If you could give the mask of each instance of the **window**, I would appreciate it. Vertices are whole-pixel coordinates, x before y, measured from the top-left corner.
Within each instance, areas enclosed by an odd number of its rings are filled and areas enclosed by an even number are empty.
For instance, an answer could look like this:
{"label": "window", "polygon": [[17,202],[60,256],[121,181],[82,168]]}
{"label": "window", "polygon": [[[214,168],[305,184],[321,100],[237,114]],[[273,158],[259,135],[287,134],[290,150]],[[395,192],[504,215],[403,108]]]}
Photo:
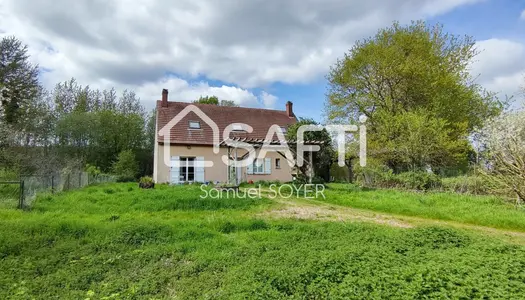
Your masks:
{"label": "window", "polygon": [[280,158],[276,158],[275,161],[275,167],[276,169],[280,169],[281,168],[280,163]]}
{"label": "window", "polygon": [[281,127],[281,129],[282,133],[286,134],[287,132],[287,128],[285,127]]}
{"label": "window", "polygon": [[233,124],[232,127],[233,131],[243,131],[243,129],[241,125],[242,124]]}
{"label": "window", "polygon": [[198,129],[202,128],[200,126],[200,122],[196,121],[189,121],[189,128],[192,129]]}
{"label": "window", "polygon": [[262,159],[255,159],[253,163],[253,174],[264,174],[264,160]]}
{"label": "window", "polygon": [[194,164],[195,158],[193,157],[181,157],[180,160],[180,164],[179,181],[182,182],[193,182],[195,179],[195,169]]}
{"label": "window", "polygon": [[258,175],[267,174],[271,174],[271,168],[272,170],[271,162],[271,158],[265,158],[263,159],[255,159],[252,164],[247,167],[247,174],[254,174]]}

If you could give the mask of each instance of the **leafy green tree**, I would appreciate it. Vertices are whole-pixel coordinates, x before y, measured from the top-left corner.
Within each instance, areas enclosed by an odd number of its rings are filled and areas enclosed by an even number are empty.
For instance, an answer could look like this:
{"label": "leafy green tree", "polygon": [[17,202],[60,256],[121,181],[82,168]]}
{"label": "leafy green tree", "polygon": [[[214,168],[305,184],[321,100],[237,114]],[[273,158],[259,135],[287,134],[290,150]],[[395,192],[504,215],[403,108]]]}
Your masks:
{"label": "leafy green tree", "polygon": [[204,104],[208,104],[219,105],[219,101],[218,97],[214,96],[202,96],[197,100],[193,102],[195,103]]}
{"label": "leafy green tree", "polygon": [[134,152],[131,150],[126,150],[119,153],[117,160],[114,164],[112,170],[113,173],[122,177],[131,178],[136,178],[139,170],[138,163],[135,156]]}
{"label": "leafy green tree", "polygon": [[232,100],[218,100],[220,99],[216,96],[204,96],[206,97],[201,96],[198,100],[194,101],[194,103],[207,104],[217,105],[224,106],[234,107],[238,107],[238,105]]}
{"label": "leafy green tree", "polygon": [[146,148],[150,149],[153,154],[153,149],[155,141],[156,129],[156,113],[157,113],[156,109],[153,109],[149,114],[147,117],[146,130]]}
{"label": "leafy green tree", "polygon": [[[313,160],[313,168],[315,176],[323,178],[324,181],[330,181],[330,169],[334,155],[334,151],[332,147],[332,140],[330,135],[326,129],[321,130],[323,131],[306,131],[304,134],[304,141],[322,141],[320,152],[313,152],[312,162]],[[312,119],[303,118],[288,127],[286,135],[287,140],[297,140],[297,132],[300,126],[305,125],[319,125],[319,123]],[[297,168],[301,175],[305,177],[308,177],[309,164],[308,164],[310,153],[304,153],[304,160],[305,162],[303,166]],[[294,153],[294,158],[297,159],[297,153]],[[292,153],[293,151],[295,147],[291,147]]]}
{"label": "leafy green tree", "polygon": [[0,118],[8,124],[15,124],[27,108],[29,102],[33,100],[37,95],[39,89],[38,74],[38,66],[29,61],[28,47],[15,37],[11,36],[2,38],[0,42],[0,84],[2,96],[1,105],[1,113]]}
{"label": "leafy green tree", "polygon": [[[469,64],[477,54],[474,41],[471,37],[460,37],[443,32],[442,26],[429,27],[425,22],[418,21],[406,26],[395,23],[390,27],[379,30],[375,36],[357,42],[351,50],[332,67],[327,77],[329,84],[326,106],[327,117],[332,121],[344,123],[356,123],[361,114],[367,115],[368,141],[379,148],[368,147],[371,152],[390,151],[379,142],[387,140],[385,131],[386,121],[399,124],[417,120],[414,115],[406,115],[407,112],[425,111],[425,115],[419,117],[427,119],[436,127],[441,126],[445,128],[450,140],[459,140],[466,141],[468,136],[476,128],[483,125],[484,120],[499,113],[504,104],[492,94],[485,91],[480,85],[476,84],[468,71]],[[398,170],[407,169],[411,164],[397,165],[398,158],[385,162]],[[400,146],[403,142],[401,137],[390,135],[392,142]],[[391,153],[387,157],[395,157],[400,153]],[[458,154],[466,153],[465,149],[459,149]],[[439,146],[435,144],[425,146],[430,148]],[[416,153],[407,154],[415,159]],[[430,143],[436,140],[424,140]],[[413,151],[418,151],[414,146]]]}
{"label": "leafy green tree", "polygon": [[431,167],[434,172],[453,166],[458,167],[466,167],[466,158],[470,147],[466,137],[458,139],[451,133],[452,129],[447,126],[447,120],[436,118],[422,110],[415,110],[394,116],[382,112],[376,116],[375,130],[377,131],[373,139],[369,141],[369,146],[375,157],[380,158],[395,172],[427,170]]}

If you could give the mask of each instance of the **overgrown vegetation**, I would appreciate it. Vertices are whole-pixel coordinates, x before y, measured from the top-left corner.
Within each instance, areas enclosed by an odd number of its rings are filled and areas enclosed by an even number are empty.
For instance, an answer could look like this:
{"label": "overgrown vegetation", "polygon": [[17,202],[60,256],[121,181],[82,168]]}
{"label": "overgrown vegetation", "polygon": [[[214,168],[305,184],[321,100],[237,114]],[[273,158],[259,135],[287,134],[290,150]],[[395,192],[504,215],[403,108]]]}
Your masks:
{"label": "overgrown vegetation", "polygon": [[489,181],[490,180],[497,191],[501,189],[515,196],[517,204],[521,204],[525,199],[525,111],[504,114],[489,121],[480,133],[479,138],[481,144],[483,156],[488,160],[488,165],[483,173]]}
{"label": "overgrown vegetation", "polygon": [[[303,141],[314,141],[323,142],[319,146],[320,150],[316,152],[306,152],[302,153],[303,165],[299,167],[297,165],[298,177],[305,178],[309,176],[309,172],[313,167],[314,174],[318,177],[323,178],[322,181],[329,181],[330,173],[330,167],[333,161],[334,151],[332,144],[332,140],[330,135],[326,129],[324,129],[317,131],[304,131]],[[286,136],[287,139],[292,141],[298,139],[297,133],[300,127],[304,125],[314,126],[314,127],[319,125],[319,123],[312,119],[303,118],[294,124],[290,125],[287,129]],[[293,153],[294,159],[297,160],[296,146],[290,148]],[[309,165],[310,155],[312,155],[312,166]]]}
{"label": "overgrown vegetation", "polygon": [[497,228],[525,231],[525,209],[513,205],[498,197],[492,196],[483,196],[461,195],[446,193],[419,193],[382,189],[377,190],[358,187],[354,185],[332,183],[327,186],[325,202],[346,206],[402,215],[424,217],[439,220],[455,221],[475,225],[491,226]]}
{"label": "overgrown vegetation", "polygon": [[[0,286],[0,298],[11,299],[41,298],[140,299],[146,298],[217,299],[246,298],[280,299],[285,298],[499,298],[519,298],[525,290],[525,282],[521,266],[525,260],[524,247],[444,227],[426,226],[410,229],[353,223],[261,219],[259,213],[271,205],[268,200],[220,199],[200,199],[200,187],[192,185],[172,187],[162,185],[152,190],[141,190],[134,184],[112,184],[96,186],[52,196],[40,196],[31,212],[0,209]],[[492,206],[497,212],[499,205],[480,201],[475,204],[481,207]],[[372,192],[374,200],[368,199],[368,204],[385,196],[381,192]],[[421,201],[433,201],[431,196],[421,195]],[[445,204],[443,200],[434,203],[434,208]],[[488,214],[486,218],[498,218],[498,214]]]}

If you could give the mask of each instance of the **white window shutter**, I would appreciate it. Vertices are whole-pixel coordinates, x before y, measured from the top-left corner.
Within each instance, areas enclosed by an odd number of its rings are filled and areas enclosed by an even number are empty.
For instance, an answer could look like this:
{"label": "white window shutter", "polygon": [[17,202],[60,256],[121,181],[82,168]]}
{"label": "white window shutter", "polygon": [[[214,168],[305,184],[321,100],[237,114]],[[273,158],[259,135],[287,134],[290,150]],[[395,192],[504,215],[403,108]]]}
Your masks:
{"label": "white window shutter", "polygon": [[247,166],[247,173],[248,175],[252,175],[253,173],[253,162]]}
{"label": "white window shutter", "polygon": [[271,174],[271,158],[265,158],[265,174]]}
{"label": "white window shutter", "polygon": [[204,172],[204,157],[196,157],[195,174],[195,182],[205,183]]}
{"label": "white window shutter", "polygon": [[177,184],[179,183],[180,171],[180,157],[178,156],[172,156],[171,159],[172,162],[177,162],[177,166],[173,166],[173,163],[170,167],[170,184]]}

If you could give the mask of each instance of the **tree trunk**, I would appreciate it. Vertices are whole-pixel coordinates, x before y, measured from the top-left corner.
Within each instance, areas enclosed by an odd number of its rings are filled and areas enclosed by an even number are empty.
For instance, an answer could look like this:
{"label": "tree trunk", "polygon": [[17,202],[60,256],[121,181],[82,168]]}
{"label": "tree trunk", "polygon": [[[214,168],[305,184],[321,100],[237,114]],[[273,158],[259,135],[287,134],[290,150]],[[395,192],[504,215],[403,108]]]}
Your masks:
{"label": "tree trunk", "polygon": [[349,183],[354,183],[354,174],[353,163],[353,159],[349,159],[345,161],[345,163],[348,169],[348,179]]}

